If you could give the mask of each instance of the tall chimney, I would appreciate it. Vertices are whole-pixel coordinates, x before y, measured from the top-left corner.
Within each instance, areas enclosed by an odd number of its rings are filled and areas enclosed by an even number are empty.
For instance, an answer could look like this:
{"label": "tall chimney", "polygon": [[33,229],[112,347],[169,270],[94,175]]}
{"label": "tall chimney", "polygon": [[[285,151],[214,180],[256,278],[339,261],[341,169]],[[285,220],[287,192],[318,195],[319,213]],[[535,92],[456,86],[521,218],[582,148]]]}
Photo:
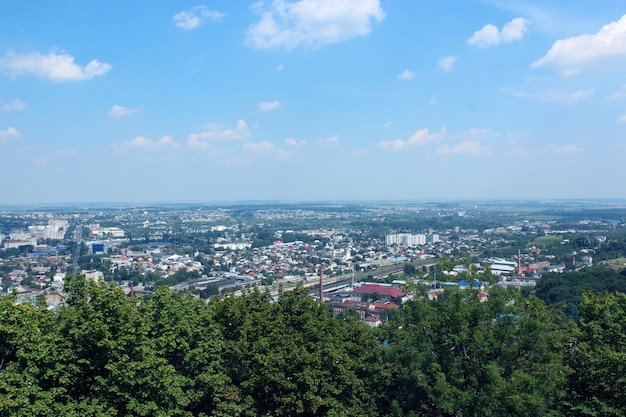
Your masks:
{"label": "tall chimney", "polygon": [[319,273],[320,271],[319,290],[319,302],[322,303],[324,302],[323,295],[323,268],[320,264]]}

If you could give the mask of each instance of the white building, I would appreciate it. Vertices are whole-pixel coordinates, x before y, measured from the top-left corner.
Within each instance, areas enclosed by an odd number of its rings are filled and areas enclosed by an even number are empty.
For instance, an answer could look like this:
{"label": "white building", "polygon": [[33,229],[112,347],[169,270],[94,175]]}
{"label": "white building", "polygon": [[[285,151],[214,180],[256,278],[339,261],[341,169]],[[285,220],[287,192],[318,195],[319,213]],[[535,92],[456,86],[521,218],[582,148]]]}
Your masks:
{"label": "white building", "polygon": [[517,265],[515,262],[508,261],[500,259],[493,259],[489,261],[491,261],[490,268],[493,275],[510,274],[515,272]]}
{"label": "white building", "polygon": [[388,246],[394,245],[409,246],[416,246],[425,245],[427,239],[425,234],[409,234],[404,233],[400,234],[390,234],[385,236],[385,244]]}
{"label": "white building", "polygon": [[43,239],[51,239],[60,240],[64,238],[67,231],[69,227],[68,221],[64,220],[56,220],[50,219],[47,225],[40,225],[28,226],[28,230],[31,236],[36,238]]}

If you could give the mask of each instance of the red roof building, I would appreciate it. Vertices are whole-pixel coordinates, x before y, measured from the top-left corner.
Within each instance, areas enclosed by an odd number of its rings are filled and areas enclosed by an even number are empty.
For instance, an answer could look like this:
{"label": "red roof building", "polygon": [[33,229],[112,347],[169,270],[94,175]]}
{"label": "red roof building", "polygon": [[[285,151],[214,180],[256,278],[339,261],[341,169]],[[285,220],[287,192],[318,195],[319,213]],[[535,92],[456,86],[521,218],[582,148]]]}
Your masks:
{"label": "red roof building", "polygon": [[379,299],[379,300],[395,302],[401,299],[406,294],[400,289],[378,284],[367,284],[356,288],[352,292],[350,298],[354,300],[361,300],[365,298],[370,299]]}

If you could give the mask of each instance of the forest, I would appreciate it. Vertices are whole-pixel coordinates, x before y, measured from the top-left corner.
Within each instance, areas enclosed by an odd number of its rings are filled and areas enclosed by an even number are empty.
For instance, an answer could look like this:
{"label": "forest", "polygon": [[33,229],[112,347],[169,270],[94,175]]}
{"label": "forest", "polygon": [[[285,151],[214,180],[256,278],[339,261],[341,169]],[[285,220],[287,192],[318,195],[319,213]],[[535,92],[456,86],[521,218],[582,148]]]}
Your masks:
{"label": "forest", "polygon": [[276,300],[269,294],[252,289],[241,296],[215,297],[208,302],[161,287],[148,299],[129,297],[112,284],[87,280],[80,276],[66,280],[67,301],[57,310],[48,309],[42,297],[34,303],[15,304],[15,296],[0,297],[0,416],[403,416],[626,416],[626,296],[622,293],[582,293],[577,320],[565,318],[561,309],[550,309],[541,298],[514,290],[492,289],[487,302],[481,302],[473,290],[447,291],[436,300],[418,296],[405,304],[398,314],[379,328],[371,328],[349,314],[334,319],[328,306],[315,302],[303,288],[280,293]]}

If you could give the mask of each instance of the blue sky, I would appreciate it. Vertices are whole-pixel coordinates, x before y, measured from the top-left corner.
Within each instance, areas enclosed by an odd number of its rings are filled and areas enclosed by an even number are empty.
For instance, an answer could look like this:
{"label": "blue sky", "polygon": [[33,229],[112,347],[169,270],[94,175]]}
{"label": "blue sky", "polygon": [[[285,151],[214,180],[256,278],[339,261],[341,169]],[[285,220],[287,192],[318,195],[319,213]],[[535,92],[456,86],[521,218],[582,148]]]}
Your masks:
{"label": "blue sky", "polygon": [[7,204],[111,201],[156,202],[267,200],[416,200],[545,198],[626,198],[626,185],[622,168],[626,153],[626,2],[617,0],[577,1],[437,1],[391,0],[157,1],[57,1],[0,1],[0,202]]}

